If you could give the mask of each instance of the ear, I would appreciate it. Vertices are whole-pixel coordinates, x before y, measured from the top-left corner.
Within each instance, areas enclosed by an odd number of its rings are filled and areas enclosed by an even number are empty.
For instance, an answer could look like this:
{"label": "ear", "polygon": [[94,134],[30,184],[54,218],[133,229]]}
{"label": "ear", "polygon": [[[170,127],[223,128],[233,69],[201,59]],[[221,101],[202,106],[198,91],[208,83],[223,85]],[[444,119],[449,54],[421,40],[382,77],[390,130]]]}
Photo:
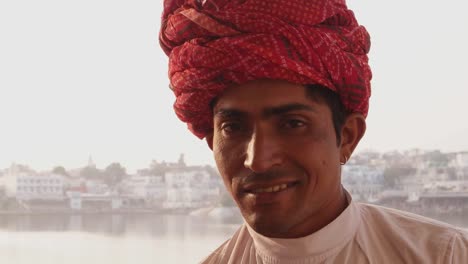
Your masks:
{"label": "ear", "polygon": [[213,132],[212,132],[208,134],[207,134],[205,138],[206,142],[207,142],[208,146],[212,151],[213,149]]}
{"label": "ear", "polygon": [[[365,119],[363,115],[359,113],[352,113],[346,118],[345,122],[341,131],[341,142],[340,146],[341,150],[341,158],[349,160],[353,152],[363,136],[364,136],[366,129],[366,123]],[[346,160],[342,160],[342,162],[346,162]]]}

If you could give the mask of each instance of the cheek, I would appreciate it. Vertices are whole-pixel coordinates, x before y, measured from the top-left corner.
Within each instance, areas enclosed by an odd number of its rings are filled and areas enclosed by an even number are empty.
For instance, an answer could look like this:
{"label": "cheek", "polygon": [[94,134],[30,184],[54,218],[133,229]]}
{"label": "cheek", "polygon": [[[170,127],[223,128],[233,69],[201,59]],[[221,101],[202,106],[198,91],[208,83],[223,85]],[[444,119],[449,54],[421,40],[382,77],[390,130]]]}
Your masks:
{"label": "cheek", "polygon": [[339,175],[339,150],[333,140],[322,137],[320,141],[315,138],[310,137],[293,143],[288,146],[288,155],[293,158],[291,160],[295,161],[297,166],[301,166],[305,172],[309,175],[311,184],[321,186],[330,184],[338,179],[337,175]]}
{"label": "cheek", "polygon": [[239,164],[244,164],[240,157],[239,153],[239,149],[228,145],[225,142],[217,140],[219,141],[214,141],[213,152],[216,163],[219,171],[228,190],[232,191],[233,187],[233,179],[240,169]]}
{"label": "cheek", "polygon": [[243,147],[244,146],[243,142],[237,141],[235,142],[227,141],[218,136],[215,136],[213,142],[213,151],[214,157],[217,163],[225,170],[229,170],[232,168],[237,168],[239,163],[243,164],[242,156],[244,157],[243,153],[245,153]]}

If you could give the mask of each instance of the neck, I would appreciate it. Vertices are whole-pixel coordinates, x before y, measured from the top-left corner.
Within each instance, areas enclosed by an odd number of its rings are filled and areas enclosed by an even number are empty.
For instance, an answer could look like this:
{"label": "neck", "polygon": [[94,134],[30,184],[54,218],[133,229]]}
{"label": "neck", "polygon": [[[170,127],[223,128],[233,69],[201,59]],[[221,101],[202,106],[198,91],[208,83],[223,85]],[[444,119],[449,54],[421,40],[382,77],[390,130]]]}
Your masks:
{"label": "neck", "polygon": [[335,199],[330,200],[329,202],[323,205],[321,210],[317,211],[314,215],[308,217],[301,223],[292,228],[284,238],[297,238],[307,236],[316,232],[323,228],[327,225],[332,222],[347,208],[348,204],[345,191],[341,185],[337,191],[337,195],[333,196]]}

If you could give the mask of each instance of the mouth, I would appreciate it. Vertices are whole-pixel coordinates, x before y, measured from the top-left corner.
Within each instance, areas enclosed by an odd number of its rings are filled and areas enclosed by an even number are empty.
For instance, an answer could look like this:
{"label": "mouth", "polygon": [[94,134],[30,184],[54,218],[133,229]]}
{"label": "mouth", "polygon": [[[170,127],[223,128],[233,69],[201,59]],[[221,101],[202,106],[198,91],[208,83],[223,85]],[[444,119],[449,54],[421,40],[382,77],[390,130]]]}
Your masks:
{"label": "mouth", "polygon": [[243,192],[245,201],[256,210],[264,210],[260,208],[269,208],[285,202],[290,200],[293,196],[301,182],[298,181],[289,182],[263,183],[262,184],[258,183],[249,185],[244,188]]}
{"label": "mouth", "polygon": [[274,193],[276,193],[284,191],[298,184],[298,182],[292,182],[290,183],[284,183],[273,185],[271,185],[266,187],[260,186],[256,186],[250,187],[244,191],[247,193],[254,194]]}

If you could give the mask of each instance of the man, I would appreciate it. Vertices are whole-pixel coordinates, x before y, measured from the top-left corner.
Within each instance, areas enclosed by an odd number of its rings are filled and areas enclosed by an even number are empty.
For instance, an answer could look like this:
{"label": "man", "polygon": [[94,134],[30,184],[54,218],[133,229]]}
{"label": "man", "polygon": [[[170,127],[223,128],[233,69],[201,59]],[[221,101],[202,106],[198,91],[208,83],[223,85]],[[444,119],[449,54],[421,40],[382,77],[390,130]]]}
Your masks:
{"label": "man", "polygon": [[207,139],[226,187],[236,202],[246,223],[227,241],[202,263],[468,263],[468,235],[457,228],[412,214],[376,206],[356,203],[341,185],[341,168],[349,159],[365,132],[369,98],[371,74],[367,56],[370,46],[370,39],[364,27],[360,26],[343,0],[205,0],[166,0],[160,39],[163,50],[170,56],[169,72],[172,88],[177,98],[174,108],[178,116],[196,136]]}

